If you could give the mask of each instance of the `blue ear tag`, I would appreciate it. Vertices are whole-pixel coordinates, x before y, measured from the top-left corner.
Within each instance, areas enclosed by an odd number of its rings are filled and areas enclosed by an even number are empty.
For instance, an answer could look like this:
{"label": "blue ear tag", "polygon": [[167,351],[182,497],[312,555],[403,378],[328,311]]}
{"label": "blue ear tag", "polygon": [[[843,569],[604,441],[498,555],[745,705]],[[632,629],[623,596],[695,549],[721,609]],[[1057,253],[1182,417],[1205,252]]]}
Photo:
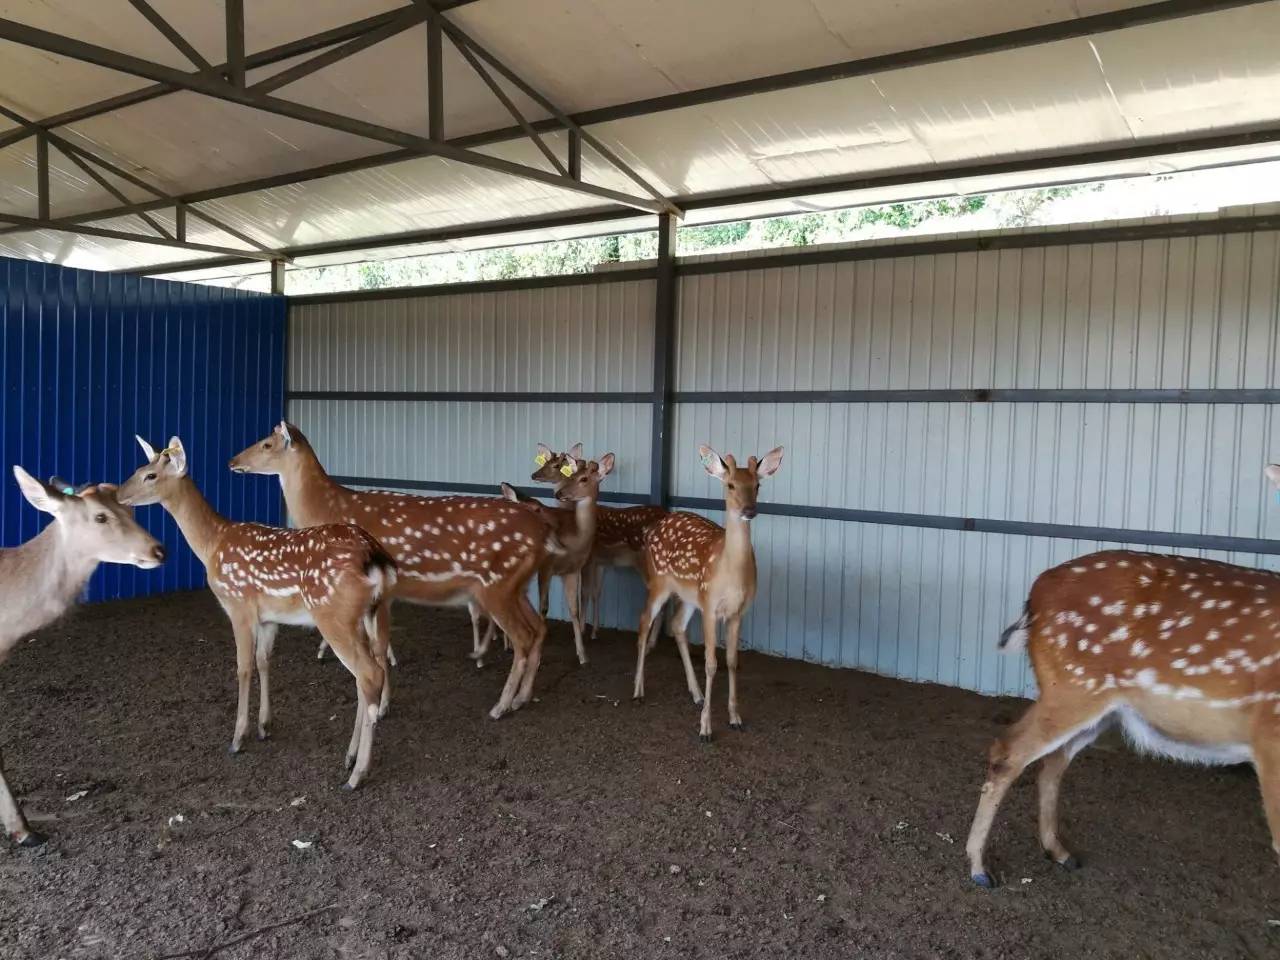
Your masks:
{"label": "blue ear tag", "polygon": [[701,456],[701,460],[704,466],[704,467],[711,468],[713,464],[713,457],[709,454]]}
{"label": "blue ear tag", "polygon": [[67,496],[75,496],[75,490],[69,486],[62,489],[62,493]]}

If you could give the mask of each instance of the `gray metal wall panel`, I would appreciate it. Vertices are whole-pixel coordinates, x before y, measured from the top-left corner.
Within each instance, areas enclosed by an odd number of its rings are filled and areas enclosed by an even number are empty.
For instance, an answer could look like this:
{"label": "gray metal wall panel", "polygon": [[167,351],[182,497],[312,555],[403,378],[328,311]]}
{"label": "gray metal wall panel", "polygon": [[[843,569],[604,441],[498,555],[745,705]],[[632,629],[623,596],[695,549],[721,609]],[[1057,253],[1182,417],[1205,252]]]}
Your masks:
{"label": "gray metal wall panel", "polygon": [[507,391],[648,391],[652,377],[653,281],[631,281],[622,283],[344,303],[300,305],[292,308],[290,318],[290,390]]}
{"label": "gray metal wall panel", "polygon": [[[1280,384],[1277,351],[1280,237],[1264,233],[773,268],[681,279],[676,389],[697,390],[1040,388],[1272,388]],[[864,509],[1280,539],[1280,518],[1261,476],[1262,463],[1280,451],[1280,421],[1266,405],[903,403],[696,403],[676,407],[673,489],[678,496],[717,497],[721,490],[699,465],[694,446],[703,441],[743,457],[783,443],[789,449],[782,471],[762,487],[762,500]],[[1053,564],[1107,544],[765,516],[754,524],[761,588],[747,633],[749,644],[779,654],[998,693],[1027,693],[1033,686],[1024,658],[999,656],[993,641],[1015,615],[1035,574]],[[1280,569],[1276,556],[1205,554],[1234,562]]]}

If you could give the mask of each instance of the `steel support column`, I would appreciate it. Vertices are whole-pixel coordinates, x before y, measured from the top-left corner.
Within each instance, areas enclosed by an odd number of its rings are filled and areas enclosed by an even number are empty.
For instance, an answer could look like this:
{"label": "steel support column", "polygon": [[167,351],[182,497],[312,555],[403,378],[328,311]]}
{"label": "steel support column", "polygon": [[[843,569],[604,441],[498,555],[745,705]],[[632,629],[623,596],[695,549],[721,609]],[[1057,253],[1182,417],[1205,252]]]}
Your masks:
{"label": "steel support column", "polygon": [[676,278],[675,263],[677,219],[668,212],[658,215],[658,243],[655,308],[652,406],[650,502],[664,507],[670,501],[670,473],[671,439],[674,409],[673,397],[676,332]]}

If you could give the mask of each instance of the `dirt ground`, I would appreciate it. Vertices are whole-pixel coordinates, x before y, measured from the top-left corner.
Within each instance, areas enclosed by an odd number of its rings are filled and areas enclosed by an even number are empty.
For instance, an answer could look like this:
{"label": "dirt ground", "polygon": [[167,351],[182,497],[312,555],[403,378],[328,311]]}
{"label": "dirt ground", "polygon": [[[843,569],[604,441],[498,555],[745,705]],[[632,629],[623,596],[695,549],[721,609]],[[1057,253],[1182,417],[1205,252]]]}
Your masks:
{"label": "dirt ground", "polygon": [[217,958],[542,958],[1227,957],[1280,955],[1280,878],[1250,770],[1197,769],[1137,758],[1106,744],[1079,757],[1063,789],[1067,834],[1086,867],[1072,874],[1042,859],[1034,832],[1034,777],[1024,777],[1007,802],[993,836],[993,860],[1004,884],[992,893],[969,884],[962,852],[991,737],[1023,704],[747,654],[740,668],[746,733],[729,732],[720,683],[714,744],[701,745],[673,643],[664,639],[650,662],[645,705],[629,702],[635,644],[624,633],[602,636],[579,669],[564,627],[553,628],[532,706],[495,724],[484,716],[498,695],[506,661],[480,672],[464,657],[470,630],[457,612],[396,608],[393,711],[379,727],[372,777],[355,795],[338,789],[354,703],[353,684],[338,663],[314,661],[315,634],[282,629],[273,664],[274,738],[227,755],[234,716],[234,667],[228,626],[209,595],[200,593],[83,608],[20,649],[0,671],[0,746],[34,824],[53,838],[36,852],[0,846],[0,958],[151,958],[204,949],[312,911],[311,917],[217,952]]}

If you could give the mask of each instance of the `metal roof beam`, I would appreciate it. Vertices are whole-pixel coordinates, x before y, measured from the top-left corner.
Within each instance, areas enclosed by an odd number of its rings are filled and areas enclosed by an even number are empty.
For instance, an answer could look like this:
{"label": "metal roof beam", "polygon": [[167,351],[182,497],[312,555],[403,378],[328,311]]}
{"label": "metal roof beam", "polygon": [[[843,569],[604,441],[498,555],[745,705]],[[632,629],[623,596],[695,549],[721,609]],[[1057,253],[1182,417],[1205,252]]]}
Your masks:
{"label": "metal roof beam", "polygon": [[[250,70],[268,66],[319,51],[336,44],[340,44],[383,26],[413,7],[409,6],[379,14],[282,44],[245,56],[245,68]],[[50,128],[76,123],[177,92],[180,88],[164,83],[156,83],[146,87],[44,118],[38,121],[39,126]],[[444,0],[438,5],[442,9],[451,9],[464,6],[477,0]],[[213,72],[219,75],[226,74],[229,64],[223,63],[214,66]],[[0,148],[9,145],[11,133],[0,137]]]}
{"label": "metal roof beam", "polygon": [[232,256],[246,260],[269,260],[280,259],[279,253],[263,253],[162,237],[134,233],[85,224],[67,225],[58,221],[27,217],[6,213],[0,213],[0,221],[22,227],[23,231],[46,230],[190,250]]}
{"label": "metal roof beam", "polygon": [[636,197],[626,193],[578,181],[523,164],[474,152],[443,141],[435,141],[378,124],[261,94],[199,74],[191,74],[114,50],[10,20],[0,18],[0,38],[124,73],[169,84],[204,95],[360,137],[406,148],[416,155],[433,156],[604,199],[652,212],[668,209],[668,202]]}
{"label": "metal roof beam", "polygon": [[213,65],[162,16],[155,10],[147,0],[128,0],[140,14],[199,70],[205,72],[212,72]]}
{"label": "metal roof beam", "polygon": [[[1105,163],[1265,144],[1280,144],[1280,126],[1205,137],[1158,140],[1097,150],[1032,155],[981,162],[904,170],[856,177],[837,177],[764,187],[677,196],[675,200],[685,211],[890,187],[1041,171]],[[610,206],[569,213],[485,222],[287,247],[284,251],[295,258],[360,251],[554,227],[583,225],[636,217],[636,211],[624,207]],[[248,261],[227,259],[211,262],[180,262],[123,271],[149,274],[238,265]],[[1035,182],[1005,189],[1032,189],[1049,185],[1096,180],[1097,176],[1064,178],[1049,176]]]}

